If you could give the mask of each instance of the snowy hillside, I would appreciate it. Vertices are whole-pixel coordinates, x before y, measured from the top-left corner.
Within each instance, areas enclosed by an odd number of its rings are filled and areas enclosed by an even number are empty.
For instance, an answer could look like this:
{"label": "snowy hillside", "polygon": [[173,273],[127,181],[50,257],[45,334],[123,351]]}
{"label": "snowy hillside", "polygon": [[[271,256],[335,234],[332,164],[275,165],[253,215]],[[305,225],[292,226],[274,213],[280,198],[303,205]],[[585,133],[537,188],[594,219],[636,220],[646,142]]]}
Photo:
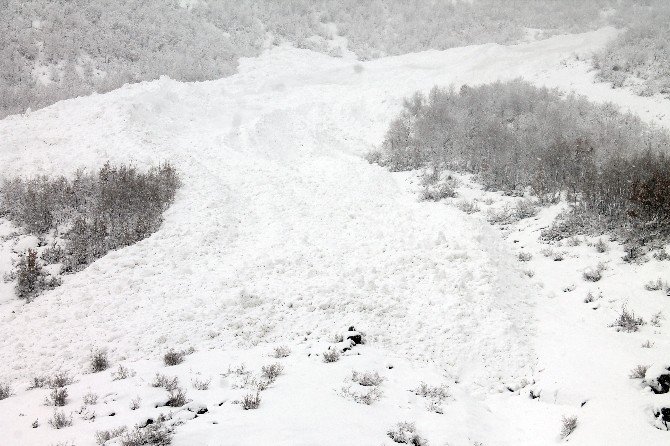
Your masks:
{"label": "snowy hillside", "polygon": [[[669,395],[653,395],[649,383],[670,359],[667,326],[646,324],[639,333],[618,333],[610,326],[625,302],[647,321],[658,311],[670,315],[670,297],[645,291],[642,284],[667,274],[667,266],[657,261],[643,266],[620,266],[618,246],[599,256],[586,245],[560,248],[570,260],[557,263],[543,258],[537,231],[550,222],[552,210],[505,230],[447,204],[418,202],[414,175],[390,173],[361,157],[378,145],[406,95],[438,85],[474,84],[521,77],[534,83],[579,92],[598,102],[612,101],[650,121],[670,128],[670,101],[596,84],[583,57],[603,47],[618,31],[610,28],[508,47],[492,44],[418,53],[361,62],[288,47],[275,48],[257,58],[241,59],[239,73],[225,79],[190,84],[164,79],[124,87],[109,93],[67,100],[29,114],[11,116],[0,121],[0,176],[73,174],[78,168],[97,168],[108,161],[147,167],[169,160],[182,175],[183,184],[159,231],[141,242],[109,254],[27,305],[14,297],[11,283],[0,283],[0,382],[10,383],[14,395],[0,401],[0,431],[5,445],[95,444],[95,432],[156,421],[160,413],[169,414],[166,425],[174,427],[173,445],[393,445],[387,431],[407,420],[430,445],[545,445],[561,442],[561,416],[578,416],[579,425],[566,441],[580,445],[663,445],[670,440],[654,413],[670,405]],[[73,425],[55,430],[48,423],[55,409],[44,404],[49,389],[26,390],[35,376],[51,375],[60,369],[74,376],[64,410]],[[10,235],[18,229],[0,219],[0,272],[7,272],[16,253],[37,244],[33,237]],[[234,402],[253,392],[252,377],[273,362],[283,365],[283,371],[261,394],[260,408],[246,411]],[[178,377],[189,403],[170,408],[166,390],[151,386],[156,373]],[[598,286],[584,284],[581,271],[599,261],[608,262],[609,272]],[[89,374],[89,358],[93,349],[106,349],[112,367],[107,371]],[[465,179],[462,194],[495,204],[507,199],[499,194],[484,193]],[[178,366],[163,365],[165,352],[195,349]],[[632,367],[654,363],[645,381],[627,378]],[[348,348],[349,326],[365,334],[365,344]],[[352,371],[378,373],[383,379],[364,386]],[[588,291],[608,296],[596,304],[582,302]],[[336,362],[324,362],[324,352],[346,350]],[[120,364],[134,372],[124,379],[112,380]],[[528,264],[519,261],[520,248],[534,255]],[[83,400],[90,392],[99,395],[95,405]],[[291,351],[287,357],[272,352],[283,345]],[[639,347],[648,340],[654,348]]]}

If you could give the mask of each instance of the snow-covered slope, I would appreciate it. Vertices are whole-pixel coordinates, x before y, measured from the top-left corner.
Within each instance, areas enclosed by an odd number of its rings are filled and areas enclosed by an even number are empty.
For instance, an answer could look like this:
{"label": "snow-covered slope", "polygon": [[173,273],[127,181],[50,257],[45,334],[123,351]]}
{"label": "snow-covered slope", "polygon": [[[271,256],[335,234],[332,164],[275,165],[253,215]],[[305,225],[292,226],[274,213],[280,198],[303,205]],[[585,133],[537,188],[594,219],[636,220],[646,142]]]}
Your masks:
{"label": "snow-covered slope", "polygon": [[[159,231],[139,244],[109,254],[26,306],[12,297],[10,285],[0,287],[0,379],[10,379],[20,389],[29,378],[61,368],[82,372],[92,348],[106,347],[113,362],[123,361],[145,371],[137,386],[151,378],[150,358],[157,365],[166,349],[196,347],[198,356],[182,372],[222,373],[240,357],[249,359],[267,343],[289,343],[294,350],[284,387],[279,379],[275,403],[264,409],[242,413],[238,406],[224,406],[217,423],[189,424],[179,429],[174,444],[381,444],[389,418],[403,414],[417,417],[416,408],[398,398],[385,402],[379,412],[342,399],[333,391],[356,358],[347,356],[337,364],[338,381],[331,383],[315,358],[333,334],[352,324],[368,334],[363,366],[386,367],[386,361],[399,361],[405,371],[389,385],[389,394],[400,394],[425,377],[440,377],[454,389],[453,416],[422,415],[431,444],[544,444],[555,441],[562,408],[543,406],[539,415],[526,397],[489,395],[508,387],[513,391],[533,381],[538,363],[536,307],[545,291],[524,277],[508,244],[494,227],[440,203],[419,203],[402,178],[365,162],[360,156],[378,143],[405,95],[440,84],[479,83],[522,76],[536,83],[576,90],[595,99],[615,101],[651,120],[670,125],[670,104],[593,84],[586,65],[570,57],[600,48],[616,31],[606,29],[597,32],[555,38],[512,47],[487,45],[420,53],[362,63],[291,48],[277,48],[258,58],[242,60],[239,74],[218,81],[185,84],[166,79],[124,87],[111,93],[64,101],[37,112],[0,121],[0,175],[67,174],[81,167],[96,167],[108,160],[144,166],[170,160],[181,173],[185,182]],[[11,397],[1,403],[0,431],[11,432],[9,445],[72,439],[78,444],[91,444],[96,426],[79,419],[73,427],[53,432],[47,424],[28,430],[31,420],[17,420]],[[102,386],[98,375],[82,377],[79,386]],[[646,436],[653,442],[665,433],[658,431]],[[293,403],[299,408],[292,418],[286,412]],[[626,445],[633,436],[611,438]],[[123,423],[132,424],[135,416],[129,411]],[[224,379],[216,389],[225,393]],[[314,392],[299,392],[303,384]],[[268,423],[280,414],[281,423]],[[350,410],[355,423],[344,416]],[[314,432],[300,438],[313,425]]]}

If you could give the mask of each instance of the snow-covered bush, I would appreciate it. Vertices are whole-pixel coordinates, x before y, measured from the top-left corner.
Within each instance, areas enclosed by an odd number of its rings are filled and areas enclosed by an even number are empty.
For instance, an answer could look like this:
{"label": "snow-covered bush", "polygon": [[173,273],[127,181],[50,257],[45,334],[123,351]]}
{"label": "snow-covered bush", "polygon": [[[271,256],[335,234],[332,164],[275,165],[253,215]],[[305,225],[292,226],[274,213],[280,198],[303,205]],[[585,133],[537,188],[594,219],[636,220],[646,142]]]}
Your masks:
{"label": "snow-covered bush", "polygon": [[[58,243],[43,250],[41,258],[47,262],[57,262],[62,264],[62,272],[76,272],[112,250],[133,244],[155,232],[162,222],[162,213],[172,202],[180,183],[177,173],[168,163],[141,173],[135,167],[106,165],[94,174],[77,173],[73,180],[43,177],[27,180],[20,178],[7,181],[0,187],[0,213],[19,226],[23,226],[31,234],[41,236],[49,231],[67,228],[64,233],[57,233]],[[49,278],[43,270],[36,251],[31,250],[19,259],[14,273],[8,279],[17,281],[16,292],[19,297],[30,300],[43,291],[58,286],[61,280],[56,277]]]}
{"label": "snow-covered bush", "polygon": [[53,414],[52,418],[48,421],[51,426],[56,429],[61,429],[72,425],[72,416],[66,416],[65,412],[56,410]]}
{"label": "snow-covered bush", "polygon": [[338,361],[340,358],[340,354],[337,350],[333,349],[329,349],[323,353],[323,361],[327,363],[332,363]]}
{"label": "snow-covered bush", "polygon": [[166,366],[172,366],[177,365],[183,362],[184,360],[185,353],[176,351],[172,349],[165,353],[163,357],[163,361]]}
{"label": "snow-covered bush", "polygon": [[279,346],[274,349],[273,354],[274,357],[279,359],[280,358],[284,358],[289,356],[291,352],[291,350],[286,346]]}
{"label": "snow-covered bush", "polygon": [[169,395],[168,399],[165,404],[165,406],[172,407],[180,407],[186,404],[187,400],[185,391],[181,387],[177,387],[169,391]]}
{"label": "snow-covered bush", "polygon": [[65,406],[67,402],[68,393],[67,388],[56,388],[52,390],[52,391],[46,399],[45,404],[49,406],[54,406],[58,407]]}
{"label": "snow-covered bush", "polygon": [[617,331],[622,331],[630,333],[639,331],[639,328],[645,323],[642,318],[636,317],[634,313],[628,311],[624,306],[621,313],[613,323],[611,326],[616,328]]}
{"label": "snow-covered bush", "polygon": [[30,302],[38,295],[44,291],[53,289],[61,284],[60,279],[55,277],[49,277],[42,267],[35,250],[30,249],[23,255],[22,255],[16,265],[15,270],[9,277],[10,280],[16,279],[15,291],[18,297]]}
{"label": "snow-covered bush", "polygon": [[261,400],[259,392],[254,393],[256,394],[251,393],[244,396],[241,402],[242,408],[245,410],[251,410],[258,409],[260,405]]}
{"label": "snow-covered bush", "polygon": [[90,362],[90,367],[92,372],[95,373],[103,371],[109,368],[109,362],[108,358],[107,353],[104,349],[96,349],[91,353]]}
{"label": "snow-covered bush", "polygon": [[0,383],[0,400],[3,400],[7,398],[11,395],[11,389],[9,385],[4,383]]}
{"label": "snow-covered bush", "polygon": [[208,390],[211,382],[211,377],[210,379],[206,379],[194,378],[192,381],[192,386],[197,390]]}
{"label": "snow-covered bush", "polygon": [[[625,241],[639,235],[670,236],[670,145],[670,134],[644,123],[637,117],[621,112],[611,104],[594,104],[581,97],[534,86],[519,79],[474,87],[462,86],[460,90],[433,88],[427,96],[417,93],[406,99],[399,115],[390,125],[383,141],[379,163],[394,171],[427,168],[439,173],[450,170],[461,170],[476,174],[487,189],[507,191],[513,196],[529,189],[543,202],[553,202],[566,197],[571,206],[553,227],[542,231],[542,239],[557,240],[581,233],[599,233],[616,229]],[[502,209],[489,211],[488,220],[496,224],[507,224],[536,215],[537,207],[533,201],[526,199]]]}
{"label": "snow-covered bush", "polygon": [[394,428],[387,431],[387,436],[396,443],[413,445],[416,446],[427,446],[428,442],[418,434],[414,423],[406,422],[399,422]]}
{"label": "snow-covered bush", "polygon": [[159,420],[158,421],[147,425],[144,427],[137,426],[131,431],[127,431],[121,435],[121,446],[167,446],[171,444],[173,435],[172,431],[163,421]]}
{"label": "snow-covered bush", "polygon": [[645,290],[650,291],[656,291],[665,289],[668,285],[660,278],[656,279],[658,280],[653,281],[653,280],[649,282],[644,285]]}
{"label": "snow-covered bush", "polygon": [[342,390],[342,394],[344,397],[352,400],[359,404],[370,405],[380,400],[383,396],[383,391],[377,386],[366,387],[364,390],[357,390],[352,388],[352,386],[343,386]]}
{"label": "snow-covered bush", "polygon": [[270,384],[274,382],[283,372],[283,367],[280,363],[276,363],[266,366],[262,366],[262,371],[261,376]]}
{"label": "snow-covered bush", "polygon": [[365,372],[361,373],[356,371],[352,371],[351,380],[359,385],[368,387],[371,386],[378,386],[382,384],[385,380],[385,378],[379,375],[378,372]]}
{"label": "snow-covered bush", "polygon": [[644,379],[646,373],[650,366],[646,365],[637,365],[637,366],[633,368],[629,374],[630,379]]}
{"label": "snow-covered bush", "polygon": [[[51,378],[47,378],[45,383],[51,388],[61,388],[70,385],[74,382],[74,379],[70,376],[68,372],[64,371],[59,371],[54,374]],[[45,379],[35,378],[35,384],[40,383],[38,382]],[[44,386],[36,386],[34,387],[40,387]]]}
{"label": "snow-covered bush", "polygon": [[472,214],[480,211],[480,209],[475,201],[471,200],[460,200],[462,201],[458,201],[455,205],[458,209],[467,214]]}
{"label": "snow-covered bush", "polygon": [[586,269],[582,274],[583,279],[590,282],[596,282],[600,281],[602,277],[602,273],[606,268],[604,264],[600,263],[595,267],[591,267]]}
{"label": "snow-covered bush", "polygon": [[576,416],[564,416],[562,419],[561,426],[560,437],[564,439],[574,432],[578,425],[578,420]]}
{"label": "snow-covered bush", "polygon": [[119,365],[117,369],[118,370],[113,371],[112,374],[112,380],[114,381],[127,379],[129,377],[134,375],[134,371],[133,371],[126,367],[120,364]]}
{"label": "snow-covered bush", "polygon": [[518,260],[522,262],[527,262],[531,260],[532,260],[532,254],[528,252],[523,251],[518,253]]}
{"label": "snow-covered bush", "polygon": [[599,80],[611,83],[613,87],[630,87],[638,94],[647,96],[659,93],[667,96],[670,95],[670,47],[668,43],[670,39],[670,6],[665,0],[652,0],[643,2],[632,2],[629,8],[623,8],[621,15],[628,17],[626,30],[594,56],[593,62],[595,67],[599,70],[598,75]]}
{"label": "snow-covered bush", "polygon": [[167,391],[171,391],[177,388],[179,383],[178,378],[175,376],[169,379],[166,375],[162,375],[157,372],[151,384],[152,387],[160,387],[166,389]]}
{"label": "snow-covered bush", "polygon": [[96,443],[101,446],[111,439],[119,437],[127,431],[127,428],[124,426],[118,428],[109,430],[101,431],[96,432]]}

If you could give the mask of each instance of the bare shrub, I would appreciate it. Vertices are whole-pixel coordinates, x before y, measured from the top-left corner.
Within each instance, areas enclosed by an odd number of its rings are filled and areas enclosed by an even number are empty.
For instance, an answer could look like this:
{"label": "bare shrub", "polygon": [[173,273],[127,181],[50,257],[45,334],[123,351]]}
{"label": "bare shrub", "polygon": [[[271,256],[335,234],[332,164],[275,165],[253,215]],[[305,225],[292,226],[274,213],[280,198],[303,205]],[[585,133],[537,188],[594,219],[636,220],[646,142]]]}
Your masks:
{"label": "bare shrub", "polygon": [[137,397],[132,400],[131,399],[130,410],[138,410],[141,405],[141,399],[138,395]]}
{"label": "bare shrub", "polygon": [[522,262],[527,262],[531,260],[532,258],[533,257],[531,253],[522,251],[518,255],[518,260]]}
{"label": "bare shrub", "polygon": [[456,197],[456,193],[454,189],[452,181],[442,181],[432,185],[426,184],[422,192],[421,199],[425,201],[438,201],[447,198],[452,198]]}
{"label": "bare shrub", "polygon": [[84,395],[83,400],[84,404],[87,405],[96,405],[99,397],[97,394],[90,392],[88,392],[88,393]]}
{"label": "bare shrub", "polygon": [[472,214],[480,211],[480,209],[477,204],[477,203],[471,200],[461,200],[455,203],[455,205],[458,209],[467,214]]}
{"label": "bare shrub", "polygon": [[394,428],[387,431],[387,436],[396,443],[403,444],[407,444],[417,446],[427,446],[428,442],[418,434],[414,423],[406,422],[399,422]]}
{"label": "bare shrub", "polygon": [[661,320],[665,318],[664,317],[662,313],[662,311],[658,311],[658,312],[652,315],[650,319],[650,324],[656,327],[661,327]]}
{"label": "bare shrub", "polygon": [[36,251],[29,249],[25,255],[21,256],[16,265],[15,271],[11,276],[16,278],[16,284],[15,289],[18,297],[29,302],[44,291],[52,289],[60,285],[59,279],[55,278],[48,279],[47,275],[43,270],[38,258]]}
{"label": "bare shrub", "polygon": [[533,200],[529,199],[522,199],[517,201],[515,207],[515,214],[516,218],[520,220],[533,217],[538,214],[538,206]]}
{"label": "bare shrub", "polygon": [[273,352],[273,356],[276,358],[283,358],[287,357],[291,354],[291,350],[286,346],[280,346],[275,348]]}
{"label": "bare shrub", "polygon": [[[94,174],[77,173],[76,178],[69,180],[63,177],[51,179],[45,177],[29,180],[19,178],[5,182],[0,189],[0,212],[17,225],[25,227],[31,234],[40,235],[60,226],[69,228],[63,235],[65,243],[45,250],[44,259],[49,262],[63,263],[63,272],[76,272],[112,250],[133,244],[156,231],[162,221],[162,212],[172,203],[180,181],[173,167],[167,163],[144,173],[133,167],[105,165]],[[29,252],[19,263],[17,273],[17,294],[29,300],[43,290],[56,286],[60,283],[58,278],[47,279],[42,271],[37,257]]]}
{"label": "bare shrub", "polygon": [[121,436],[121,446],[166,446],[171,444],[173,434],[171,429],[166,426],[164,422],[160,420],[154,423],[149,424],[144,427],[137,426],[131,431],[127,432]]}
{"label": "bare shrub", "polygon": [[589,268],[583,272],[582,277],[587,281],[594,282],[598,282],[602,277],[602,273],[606,268],[604,264],[600,263],[594,268]]}
{"label": "bare shrub", "polygon": [[103,371],[109,368],[109,361],[107,356],[107,352],[103,349],[97,349],[92,352],[90,360],[90,367],[92,372],[95,373]]}
{"label": "bare shrub", "polygon": [[645,252],[641,247],[634,243],[630,243],[624,247],[625,254],[622,258],[623,261],[627,263],[640,263],[644,261],[644,256]]}
{"label": "bare shrub", "polygon": [[375,402],[380,400],[383,396],[383,391],[377,386],[366,387],[366,390],[361,391],[353,390],[351,386],[344,386],[342,389],[342,395],[360,404],[371,405]]}
{"label": "bare shrub", "polygon": [[183,362],[185,354],[184,352],[178,352],[171,349],[163,356],[163,361],[166,366],[172,366],[177,365]]}
{"label": "bare shrub", "polygon": [[634,313],[627,310],[625,306],[624,306],[621,313],[611,326],[616,328],[617,331],[631,332],[635,332],[639,331],[639,327],[645,324],[642,318],[636,317]]}
{"label": "bare shrub", "polygon": [[258,409],[260,405],[261,400],[259,391],[254,394],[252,393],[245,395],[241,403],[243,410],[251,410]]}
{"label": "bare shrub", "polygon": [[0,382],[0,400],[2,400],[7,399],[10,395],[11,397],[11,389],[9,385]]}
{"label": "bare shrub", "polygon": [[67,388],[56,388],[52,390],[52,391],[46,399],[45,404],[50,406],[61,407],[66,405],[67,401],[68,393]]}
{"label": "bare shrub", "polygon": [[192,383],[193,387],[197,390],[208,390],[210,384],[212,379],[202,380],[198,378],[193,378]]}
{"label": "bare shrub", "polygon": [[647,365],[637,365],[636,367],[632,369],[629,375],[629,378],[634,379],[644,379],[647,371],[650,367]]}
{"label": "bare shrub", "polygon": [[153,387],[159,387],[163,388],[168,391],[172,391],[178,388],[178,379],[176,376],[169,379],[166,375],[162,375],[157,372],[151,385]]}
{"label": "bare shrub", "polygon": [[53,428],[57,429],[61,429],[72,425],[72,416],[68,417],[63,411],[54,411],[52,418],[48,422]]}
{"label": "bare shrub", "polygon": [[603,253],[607,252],[609,248],[606,242],[602,239],[598,239],[598,240],[594,245],[595,248],[598,253]]}
{"label": "bare shrub", "polygon": [[112,372],[112,379],[113,381],[122,380],[126,379],[134,375],[134,372],[128,368],[120,364],[119,365],[117,369],[117,370]]}
{"label": "bare shrub", "polygon": [[338,361],[340,358],[340,354],[337,350],[331,349],[332,350],[328,350],[323,353],[323,361],[327,363],[332,363]]}
{"label": "bare shrub", "polygon": [[562,424],[560,433],[560,437],[563,439],[567,438],[570,434],[574,432],[578,425],[578,420],[576,416],[567,416],[569,417],[564,416],[562,419]]}
{"label": "bare shrub", "polygon": [[277,378],[282,374],[283,370],[283,366],[279,363],[275,363],[270,365],[262,367],[262,371],[261,376],[265,379],[270,383],[275,382]]}
{"label": "bare shrub", "polygon": [[640,346],[643,348],[653,348],[654,344],[654,342],[647,340]]}
{"label": "bare shrub", "polygon": [[385,378],[379,375],[378,372],[367,372],[361,373],[356,371],[352,371],[351,380],[356,383],[362,386],[378,386],[382,384],[385,380]]}
{"label": "bare shrub", "polygon": [[661,278],[656,279],[658,280],[648,282],[644,287],[646,291],[656,291],[664,289],[668,286],[667,285]]}
{"label": "bare shrub", "polygon": [[124,426],[111,430],[97,431],[95,435],[96,443],[101,446],[111,439],[119,437],[127,431],[127,428]]}
{"label": "bare shrub", "polygon": [[169,391],[169,397],[165,405],[169,407],[180,407],[187,403],[186,395],[185,391],[181,387],[176,387],[176,388]]}
{"label": "bare shrub", "polygon": [[[74,380],[67,371],[59,371],[54,375],[50,378],[46,380],[46,384],[51,388],[59,388],[67,386],[73,384]],[[36,383],[39,378],[35,378],[35,383]]]}

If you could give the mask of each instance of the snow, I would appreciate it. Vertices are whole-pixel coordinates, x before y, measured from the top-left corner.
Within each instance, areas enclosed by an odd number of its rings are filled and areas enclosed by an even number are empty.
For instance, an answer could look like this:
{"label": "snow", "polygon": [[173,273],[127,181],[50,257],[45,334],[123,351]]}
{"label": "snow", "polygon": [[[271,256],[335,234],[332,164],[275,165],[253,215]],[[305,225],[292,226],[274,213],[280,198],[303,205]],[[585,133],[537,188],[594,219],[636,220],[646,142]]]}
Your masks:
{"label": "snow", "polygon": [[[587,63],[579,60],[611,39],[617,31],[607,28],[595,32],[565,36],[508,47],[492,44],[418,53],[363,62],[287,47],[274,48],[257,58],[240,60],[239,73],[221,80],[187,84],[165,79],[126,86],[110,93],[62,101],[47,108],[0,121],[0,176],[74,173],[78,167],[95,168],[108,161],[146,167],[169,159],[182,174],[184,183],[159,232],[137,244],[109,254],[28,305],[12,298],[9,284],[0,286],[0,380],[12,383],[15,395],[0,402],[0,428],[9,444],[94,443],[94,431],[135,424],[172,409],[177,426],[173,445],[246,444],[392,444],[385,432],[401,421],[412,421],[431,444],[537,445],[557,443],[562,415],[579,415],[579,428],[568,438],[572,444],[666,444],[669,434],[653,427],[653,407],[661,402],[627,374],[637,364],[662,361],[658,352],[670,351],[666,328],[644,326],[640,333],[617,333],[609,326],[625,301],[646,320],[659,309],[670,315],[667,296],[645,292],[642,284],[663,274],[663,264],[622,265],[619,246],[602,255],[587,246],[561,247],[569,258],[560,263],[543,257],[537,235],[555,209],[501,231],[479,215],[468,215],[445,203],[418,202],[412,175],[390,173],[360,157],[378,144],[405,95],[437,85],[482,83],[521,76],[537,84],[577,91],[597,101],[612,101],[654,123],[670,126],[670,101],[643,97],[595,83]],[[46,422],[53,409],[42,405],[47,389],[25,390],[31,378],[61,369],[77,375],[66,414],[79,409],[88,390],[101,394],[101,402],[73,415],[73,426],[55,431]],[[264,392],[260,409],[245,411],[232,402],[247,392],[225,372],[244,363],[255,373],[270,362],[282,362],[285,372]],[[156,371],[178,377],[192,403],[209,411],[196,419],[188,409],[155,408],[166,393],[149,385]],[[341,393],[353,371],[376,371],[387,379],[380,386],[385,396],[370,406],[356,403]],[[321,360],[334,335],[351,326],[365,333],[368,344],[346,351],[338,362],[327,364]],[[114,366],[121,363],[136,371],[135,377],[113,382],[109,372],[86,373],[91,350],[104,346]],[[426,401],[412,392],[422,382],[447,386],[451,395],[441,414],[426,410]],[[167,349],[197,349],[183,364],[165,368],[160,360]],[[580,274],[600,261],[609,265],[600,283],[585,283]],[[460,196],[492,197],[495,207],[507,199],[466,185]],[[189,385],[194,377],[212,378],[210,390],[200,392]],[[269,358],[273,347],[287,344],[293,353],[285,359]],[[7,268],[12,253],[7,243],[2,246],[0,267]],[[587,290],[607,296],[589,305],[582,302]],[[518,247],[534,254],[528,265],[517,262]],[[131,411],[130,402],[139,395],[143,406]],[[642,350],[641,343],[653,337],[656,347]],[[535,271],[533,280],[524,275],[525,267]]]}

